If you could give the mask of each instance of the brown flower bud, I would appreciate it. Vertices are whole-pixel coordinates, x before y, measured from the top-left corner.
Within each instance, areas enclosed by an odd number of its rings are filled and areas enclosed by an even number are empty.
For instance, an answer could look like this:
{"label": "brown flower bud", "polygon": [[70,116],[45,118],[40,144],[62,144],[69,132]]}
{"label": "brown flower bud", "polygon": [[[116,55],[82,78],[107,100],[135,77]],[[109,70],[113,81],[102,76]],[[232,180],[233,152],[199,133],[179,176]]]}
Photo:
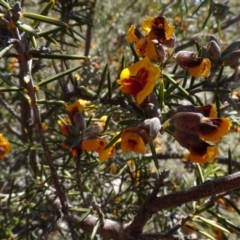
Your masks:
{"label": "brown flower bud", "polygon": [[223,63],[225,66],[229,66],[233,68],[236,67],[240,65],[240,50],[235,50],[237,51],[231,52],[229,53],[220,58],[220,59]]}
{"label": "brown flower bud", "polygon": [[73,121],[75,125],[76,126],[77,126],[80,131],[84,131],[86,128],[86,122],[81,112],[76,112],[78,113],[75,113],[73,117]]}
{"label": "brown flower bud", "polygon": [[240,40],[236,41],[228,45],[222,52],[221,56],[223,57],[228,54],[235,51],[240,49]]}
{"label": "brown flower bud", "polygon": [[219,45],[214,41],[212,41],[214,40],[210,41],[207,47],[207,49],[208,55],[211,60],[218,60],[220,58],[221,54],[221,49]]}

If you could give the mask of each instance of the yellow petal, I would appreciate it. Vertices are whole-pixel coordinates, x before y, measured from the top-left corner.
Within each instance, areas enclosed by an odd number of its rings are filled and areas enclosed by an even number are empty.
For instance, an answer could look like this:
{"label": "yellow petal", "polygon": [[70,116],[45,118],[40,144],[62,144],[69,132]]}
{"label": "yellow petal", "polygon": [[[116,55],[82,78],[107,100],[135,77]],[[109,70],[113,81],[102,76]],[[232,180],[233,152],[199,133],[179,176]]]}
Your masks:
{"label": "yellow petal", "polygon": [[99,153],[99,161],[102,163],[106,161],[107,159],[112,158],[115,152],[115,148],[113,146],[107,149],[100,150],[98,153]]}
{"label": "yellow petal", "polygon": [[159,77],[161,72],[160,68],[158,66],[151,63],[148,57],[145,57],[145,58],[123,70],[121,73],[120,78],[117,82],[117,83],[121,85],[120,90],[124,92],[125,93],[131,94],[135,97],[138,104],[141,104],[144,100],[152,91],[155,85],[155,84]]}
{"label": "yellow petal", "polygon": [[144,32],[147,34],[151,31],[152,26],[154,18],[150,17],[148,17],[144,19],[143,20],[141,24],[141,26]]}
{"label": "yellow petal", "polygon": [[138,153],[144,153],[146,150],[145,144],[142,138],[136,133],[132,132],[127,129],[122,133],[121,138],[121,148],[123,152],[132,151]]}
{"label": "yellow petal", "polygon": [[11,145],[3,136],[1,137],[0,138],[0,158],[4,158],[6,154],[7,155],[11,150]]}
{"label": "yellow petal", "polygon": [[73,118],[73,115],[77,112],[83,113],[82,112],[84,109],[83,104],[82,106],[81,101],[79,98],[79,100],[67,106],[66,109],[72,116]]}
{"label": "yellow petal", "polygon": [[151,60],[157,60],[158,58],[158,57],[155,46],[151,39],[147,37],[146,37],[137,41],[135,47],[136,51],[139,56],[145,56],[149,58]]}
{"label": "yellow petal", "polygon": [[106,141],[104,139],[100,138],[89,138],[91,139],[87,139],[83,141],[81,145],[81,149],[87,151],[99,151],[105,147],[106,145]]}
{"label": "yellow petal", "polygon": [[203,154],[202,155],[195,152],[190,152],[190,156],[189,157],[191,162],[202,163],[210,162],[214,160],[215,158],[219,153],[218,148],[215,146],[209,146],[206,148],[206,152]]}
{"label": "yellow petal", "polygon": [[136,28],[133,24],[129,29],[128,32],[126,39],[129,43],[136,42],[140,39],[136,36],[135,32]]}
{"label": "yellow petal", "polygon": [[190,74],[196,78],[201,77],[199,76],[207,77],[209,74],[211,66],[211,62],[210,60],[206,58],[207,59],[203,59],[203,60],[199,66],[189,67],[188,70]]}
{"label": "yellow petal", "polygon": [[205,141],[209,141],[216,142],[220,141],[223,136],[227,135],[232,125],[231,120],[228,118],[215,118],[211,119],[207,119],[209,120],[205,123],[199,125],[198,130],[201,139]]}

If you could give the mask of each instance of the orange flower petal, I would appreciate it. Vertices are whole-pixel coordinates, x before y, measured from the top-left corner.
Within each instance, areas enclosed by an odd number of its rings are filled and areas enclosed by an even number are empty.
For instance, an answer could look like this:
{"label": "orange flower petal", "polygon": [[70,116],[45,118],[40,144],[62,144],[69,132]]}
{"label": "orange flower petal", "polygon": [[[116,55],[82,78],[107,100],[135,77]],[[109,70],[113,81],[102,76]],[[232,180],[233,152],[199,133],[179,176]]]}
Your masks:
{"label": "orange flower petal", "polygon": [[0,134],[0,158],[4,158],[11,150],[11,144],[4,138],[2,134]]}
{"label": "orange flower petal", "polygon": [[73,118],[74,114],[78,112],[82,113],[82,112],[84,109],[83,104],[82,106],[81,101],[79,98],[79,100],[67,106],[66,109],[70,114]]}
{"label": "orange flower petal", "polygon": [[207,77],[209,74],[211,66],[211,62],[210,60],[206,58],[198,57],[194,53],[187,51],[179,51],[175,56],[176,63],[181,67],[188,70],[190,74],[196,78],[201,77],[199,76]]}
{"label": "orange flower petal", "polygon": [[219,153],[218,149],[216,146],[212,146],[207,143],[203,142],[204,141],[199,141],[199,143],[191,146],[189,149],[190,153],[189,157],[191,162],[202,163],[210,162],[214,160],[215,158]]}
{"label": "orange flower petal", "polygon": [[159,67],[151,63],[148,57],[145,57],[145,58],[127,68],[126,68],[121,72],[120,79],[116,82],[121,85],[120,90],[125,93],[133,95],[135,97],[138,104],[141,104],[144,100],[152,91],[158,78],[159,78],[160,72],[161,72]]}
{"label": "orange flower petal", "polygon": [[126,39],[129,43],[136,42],[139,40],[139,36],[136,35],[139,35],[135,32],[138,31],[134,25],[133,25],[129,28],[128,33]]}
{"label": "orange flower petal", "polygon": [[145,143],[144,142],[142,138],[137,133],[133,132],[132,133],[130,129],[127,129],[123,131],[121,137],[121,148],[123,152],[132,151],[138,153],[145,153],[146,151]]}
{"label": "orange flower petal", "polygon": [[196,111],[201,113],[206,117],[212,118],[216,118],[217,116],[217,112],[216,108],[213,104],[209,104],[209,105],[197,107],[196,110]]}
{"label": "orange flower petal", "polygon": [[168,24],[167,19],[161,16],[159,16],[155,18],[145,18],[142,22],[142,28],[145,32],[145,33],[149,35],[150,39],[154,40],[155,39],[164,44],[164,43],[166,40],[170,40],[174,32],[175,28],[174,26]]}
{"label": "orange flower petal", "polygon": [[100,138],[89,138],[91,139],[87,139],[83,141],[81,145],[81,149],[87,151],[98,151],[96,152],[103,150],[106,145],[106,141],[104,139]]}
{"label": "orange flower petal", "polygon": [[136,51],[139,56],[146,56],[151,60],[157,60],[158,57],[157,54],[155,46],[151,39],[147,37],[145,37],[137,41],[135,47]]}
{"label": "orange flower petal", "polygon": [[199,76],[207,77],[209,74],[211,66],[211,61],[208,59],[202,59],[201,64],[197,66],[191,67],[188,68],[189,73],[196,78],[201,77]]}
{"label": "orange flower petal", "polygon": [[106,161],[108,159],[113,157],[115,152],[115,149],[112,145],[112,147],[105,149],[102,150],[98,152],[99,154],[99,161],[102,163]]}
{"label": "orange flower petal", "polygon": [[230,119],[228,118],[215,118],[211,119],[205,118],[201,121],[207,121],[204,123],[199,124],[199,125],[196,130],[200,134],[200,138],[205,141],[210,141],[215,142],[220,141],[223,136],[227,135],[229,131],[232,124]]}

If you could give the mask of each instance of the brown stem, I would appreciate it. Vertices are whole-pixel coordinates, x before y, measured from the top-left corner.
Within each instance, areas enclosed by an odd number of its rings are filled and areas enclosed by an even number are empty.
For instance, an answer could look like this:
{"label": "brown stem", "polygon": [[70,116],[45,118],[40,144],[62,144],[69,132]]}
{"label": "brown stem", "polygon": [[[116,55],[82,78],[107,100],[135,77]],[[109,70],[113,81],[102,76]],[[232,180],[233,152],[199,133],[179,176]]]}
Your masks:
{"label": "brown stem", "polygon": [[[27,58],[28,54],[27,53],[27,40],[19,34],[19,31],[17,27],[15,22],[18,15],[21,9],[17,9],[17,12],[14,12],[14,7],[18,4],[14,4],[12,12],[12,19],[10,19],[8,28],[11,29],[11,33],[18,42],[15,46],[17,52],[19,56],[20,66],[20,86],[25,88],[28,90],[28,94],[30,98],[30,103],[24,99],[21,100],[22,114],[24,126],[23,127],[27,126],[28,133],[28,139],[31,145],[33,144],[33,134],[32,127],[29,122],[29,120],[31,117],[31,108],[33,112],[33,124],[35,128],[41,143],[45,158],[46,159],[50,169],[53,181],[56,191],[61,203],[63,213],[67,215],[68,211],[66,197],[64,193],[61,188],[61,186],[59,182],[57,173],[53,164],[48,146],[44,134],[41,123],[40,112],[38,107],[35,88],[33,78],[32,80],[31,70],[28,65],[31,60]],[[31,158],[35,161],[35,151],[30,154]]]}
{"label": "brown stem", "polygon": [[232,174],[215,180],[209,181],[208,181],[200,185],[181,191],[172,193],[167,195],[161,196],[151,200],[146,208],[148,209],[146,210],[153,212],[157,212],[163,209],[166,209],[171,207],[175,207],[192,201],[196,201],[200,199],[208,197],[213,196],[220,193],[233,190],[240,188],[240,172],[239,172]]}
{"label": "brown stem", "polygon": [[[166,233],[148,233],[142,232],[142,230],[147,221],[150,219],[151,215],[163,209],[166,209],[171,207],[175,207],[188,202],[200,200],[200,199],[213,196],[221,193],[237,189],[240,187],[240,172],[226,176],[219,179],[208,181],[200,185],[193,187],[189,189],[168,194],[160,197],[156,197],[157,186],[151,195],[150,195],[139,212],[135,217],[132,223],[119,223],[108,219],[104,219],[101,227],[100,225],[97,233],[104,237],[109,239],[120,240],[134,240],[139,239],[143,240],[148,239],[178,239],[171,236],[172,232]],[[87,233],[91,233],[98,220],[96,216],[89,215],[81,224],[80,226],[83,231]],[[73,222],[78,223],[77,216],[73,217],[67,217],[69,221]],[[183,219],[184,222],[188,220],[190,217],[185,218],[187,219]],[[137,233],[137,229],[139,230]]]}

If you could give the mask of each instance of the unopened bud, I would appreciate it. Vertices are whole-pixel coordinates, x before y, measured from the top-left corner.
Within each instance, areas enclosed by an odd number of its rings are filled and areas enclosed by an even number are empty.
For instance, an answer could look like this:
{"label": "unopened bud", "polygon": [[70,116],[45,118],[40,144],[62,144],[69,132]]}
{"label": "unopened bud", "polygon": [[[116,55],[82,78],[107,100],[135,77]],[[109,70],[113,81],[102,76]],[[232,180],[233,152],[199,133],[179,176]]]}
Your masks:
{"label": "unopened bud", "polygon": [[81,131],[84,131],[86,128],[86,122],[82,114],[83,113],[78,112],[76,113],[75,113],[73,117],[73,121],[76,127],[79,127],[77,128]]}
{"label": "unopened bud", "polygon": [[238,51],[230,52],[231,53],[224,55],[225,56],[221,57],[220,61],[221,60],[225,66],[229,66],[233,68],[239,66],[240,62],[240,50],[236,50]]}
{"label": "unopened bud", "polygon": [[209,42],[207,49],[208,55],[210,59],[214,60],[218,60],[220,58],[221,54],[221,49],[219,45],[214,41],[213,40]]}
{"label": "unopened bud", "polygon": [[79,132],[78,128],[76,126],[72,125],[67,125],[67,128],[70,134],[76,136],[78,136]]}
{"label": "unopened bud", "polygon": [[240,49],[240,40],[236,41],[228,45],[222,52],[221,56],[223,57],[228,54],[235,51]]}
{"label": "unopened bud", "polygon": [[169,120],[172,125],[178,129],[189,133],[194,132],[193,128],[199,124],[201,123],[201,119],[203,118],[203,115],[199,113],[191,112],[180,112],[178,113],[177,113]]}

